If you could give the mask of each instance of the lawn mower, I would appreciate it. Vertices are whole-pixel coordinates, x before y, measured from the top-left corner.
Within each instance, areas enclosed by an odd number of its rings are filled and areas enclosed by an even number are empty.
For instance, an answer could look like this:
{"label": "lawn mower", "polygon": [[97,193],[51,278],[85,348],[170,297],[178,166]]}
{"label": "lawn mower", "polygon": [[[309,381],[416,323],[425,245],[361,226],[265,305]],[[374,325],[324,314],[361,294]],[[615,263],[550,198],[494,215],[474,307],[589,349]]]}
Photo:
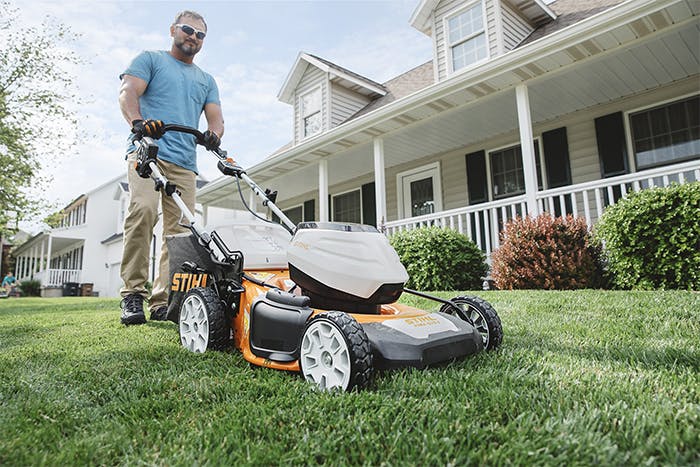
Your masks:
{"label": "lawn mower", "polygon": [[[170,261],[171,289],[169,294],[167,318],[178,324],[181,344],[190,351],[222,350],[233,344],[247,361],[256,366],[301,373],[304,378],[322,390],[346,391],[365,388],[371,383],[375,370],[409,367],[423,368],[499,347],[502,337],[501,321],[492,306],[478,297],[462,296],[447,300],[403,287],[409,276],[385,235],[372,226],[338,222],[303,222],[295,226],[275,204],[276,193],[262,190],[226,152],[220,149],[210,150],[219,159],[217,165],[222,174],[234,178],[243,204],[257,219],[220,226],[208,232],[199,225],[180,197],[177,189],[157,168],[158,146],[152,138],[144,137],[136,141],[138,156],[135,168],[140,176],[154,180],[156,190],[163,190],[178,205],[182,214],[180,223],[190,231],[166,238]],[[241,187],[241,179],[281,221],[273,223],[258,214],[246,204]],[[428,312],[396,302],[403,292],[440,302],[439,312]],[[167,123],[163,130],[188,133],[203,145],[203,134],[196,129]]]}

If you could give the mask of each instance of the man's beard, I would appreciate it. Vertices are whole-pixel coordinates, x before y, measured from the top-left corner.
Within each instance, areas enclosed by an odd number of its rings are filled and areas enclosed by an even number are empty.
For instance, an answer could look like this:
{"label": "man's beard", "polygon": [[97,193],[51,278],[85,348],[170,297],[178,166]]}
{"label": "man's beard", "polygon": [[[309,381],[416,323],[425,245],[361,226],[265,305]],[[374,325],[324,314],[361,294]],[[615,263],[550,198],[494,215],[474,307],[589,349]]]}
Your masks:
{"label": "man's beard", "polygon": [[185,55],[189,56],[193,56],[197,54],[201,49],[201,45],[196,45],[191,42],[185,41],[180,42],[176,41],[175,46]]}

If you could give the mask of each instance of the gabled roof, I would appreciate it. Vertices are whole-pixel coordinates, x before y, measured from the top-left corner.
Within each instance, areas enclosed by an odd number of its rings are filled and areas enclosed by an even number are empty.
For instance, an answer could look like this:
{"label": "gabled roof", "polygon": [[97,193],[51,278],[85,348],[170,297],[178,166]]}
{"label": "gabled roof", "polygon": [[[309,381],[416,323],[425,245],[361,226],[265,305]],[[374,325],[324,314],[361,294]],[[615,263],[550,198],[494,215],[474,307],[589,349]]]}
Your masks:
{"label": "gabled roof", "polygon": [[331,80],[339,80],[346,83],[348,87],[360,93],[374,98],[382,96],[386,94],[386,90],[378,83],[328,61],[302,51],[298,56],[290,72],[286,78],[282,88],[278,94],[278,99],[283,102],[289,104],[293,104],[293,98],[294,92],[308,66],[312,65],[331,75]]}
{"label": "gabled roof", "polygon": [[[535,26],[543,24],[556,18],[556,14],[541,0],[501,0],[507,2],[524,14],[525,17]],[[421,0],[409,21],[412,26],[427,35],[431,36],[431,18],[433,10],[436,8],[440,0]]]}

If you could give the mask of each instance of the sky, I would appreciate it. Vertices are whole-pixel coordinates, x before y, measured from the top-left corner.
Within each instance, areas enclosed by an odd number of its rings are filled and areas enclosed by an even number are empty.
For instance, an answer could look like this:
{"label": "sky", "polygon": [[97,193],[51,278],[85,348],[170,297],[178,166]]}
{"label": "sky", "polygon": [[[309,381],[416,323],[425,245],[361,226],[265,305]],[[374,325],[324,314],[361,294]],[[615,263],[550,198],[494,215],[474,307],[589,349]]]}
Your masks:
{"label": "sky", "polygon": [[[124,157],[129,126],[121,115],[118,104],[119,75],[141,50],[170,49],[169,27],[178,11],[191,8],[203,15],[208,25],[208,34],[201,52],[195,57],[195,63],[214,76],[219,87],[226,129],[222,145],[244,168],[253,165],[292,140],[292,107],[277,100],[277,96],[299,53],[312,53],[378,82],[384,82],[431,59],[432,40],[409,25],[409,20],[420,0],[334,0],[162,1],[66,0],[46,1],[25,0],[12,3],[20,12],[20,24],[37,24],[46,18],[66,24],[75,35],[70,47],[85,62],[70,69],[75,77],[76,92],[84,103],[74,108],[78,122],[78,141],[69,154],[51,154],[43,170],[54,179],[40,194],[60,210],[80,195],[99,187],[126,172]],[[200,174],[209,181],[218,178],[215,157],[201,150],[198,159]],[[31,233],[37,233],[42,226],[35,222],[26,222],[20,226]],[[202,119],[200,129],[206,129],[206,122]]]}

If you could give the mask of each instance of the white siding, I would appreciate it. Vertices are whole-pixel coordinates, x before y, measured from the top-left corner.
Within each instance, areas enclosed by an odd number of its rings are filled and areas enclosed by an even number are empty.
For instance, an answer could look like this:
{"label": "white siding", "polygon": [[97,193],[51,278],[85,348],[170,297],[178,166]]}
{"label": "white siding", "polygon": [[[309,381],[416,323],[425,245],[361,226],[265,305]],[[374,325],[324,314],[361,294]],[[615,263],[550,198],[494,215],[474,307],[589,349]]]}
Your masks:
{"label": "white siding", "polygon": [[513,49],[529,35],[534,29],[531,25],[506,3],[502,2],[502,13],[503,37],[505,52]]}
{"label": "white siding", "polygon": [[300,81],[295,91],[294,106],[294,143],[296,144],[302,141],[303,137],[301,124],[300,103],[301,96],[317,87],[321,87],[321,94],[322,132],[327,130],[326,122],[328,121],[328,79],[327,74],[315,66],[307,65],[307,68]]}
{"label": "white siding", "polygon": [[370,102],[368,98],[360,94],[354,92],[332,82],[331,87],[331,128],[335,127],[344,122],[358,111],[364,107]]}

